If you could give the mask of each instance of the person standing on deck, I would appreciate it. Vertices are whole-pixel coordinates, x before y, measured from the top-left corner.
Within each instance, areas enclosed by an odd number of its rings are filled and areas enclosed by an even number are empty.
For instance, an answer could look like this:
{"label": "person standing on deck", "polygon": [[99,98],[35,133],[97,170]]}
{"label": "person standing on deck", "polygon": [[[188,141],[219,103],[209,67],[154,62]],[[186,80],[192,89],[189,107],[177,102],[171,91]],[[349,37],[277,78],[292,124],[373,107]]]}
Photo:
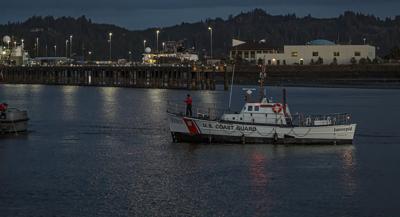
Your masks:
{"label": "person standing on deck", "polygon": [[190,95],[191,94],[187,94],[187,96],[184,102],[186,103],[186,116],[191,117],[192,115],[192,99]]}
{"label": "person standing on deck", "polygon": [[5,119],[6,117],[6,113],[5,113],[8,108],[8,104],[6,103],[0,103],[0,117],[1,119]]}

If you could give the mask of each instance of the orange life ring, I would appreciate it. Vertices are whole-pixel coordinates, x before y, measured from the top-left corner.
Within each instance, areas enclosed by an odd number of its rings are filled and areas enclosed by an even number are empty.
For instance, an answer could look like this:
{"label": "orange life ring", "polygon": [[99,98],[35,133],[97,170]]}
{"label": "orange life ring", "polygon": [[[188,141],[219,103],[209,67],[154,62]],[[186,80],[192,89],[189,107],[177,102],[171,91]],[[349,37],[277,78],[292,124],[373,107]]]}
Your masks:
{"label": "orange life ring", "polygon": [[275,113],[280,113],[281,112],[283,108],[282,104],[278,103],[275,103],[272,108],[272,109],[274,112]]}

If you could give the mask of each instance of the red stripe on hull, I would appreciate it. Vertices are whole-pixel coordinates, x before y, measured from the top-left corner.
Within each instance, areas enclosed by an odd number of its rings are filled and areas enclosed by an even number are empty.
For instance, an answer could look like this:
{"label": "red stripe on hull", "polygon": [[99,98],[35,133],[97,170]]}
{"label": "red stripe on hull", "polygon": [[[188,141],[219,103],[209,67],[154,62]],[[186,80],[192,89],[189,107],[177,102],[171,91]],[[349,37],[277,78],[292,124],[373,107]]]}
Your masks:
{"label": "red stripe on hull", "polygon": [[192,119],[183,118],[184,121],[191,135],[196,135],[200,134],[200,131],[195,122],[196,121],[190,120]]}

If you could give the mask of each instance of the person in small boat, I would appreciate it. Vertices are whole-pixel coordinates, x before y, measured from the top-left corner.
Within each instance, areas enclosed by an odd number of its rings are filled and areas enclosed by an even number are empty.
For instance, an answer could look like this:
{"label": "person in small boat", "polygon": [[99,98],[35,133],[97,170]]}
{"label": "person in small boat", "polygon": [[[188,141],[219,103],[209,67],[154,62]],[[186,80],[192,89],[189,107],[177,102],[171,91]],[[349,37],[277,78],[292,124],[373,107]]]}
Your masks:
{"label": "person in small boat", "polygon": [[6,117],[6,113],[5,113],[8,107],[8,104],[6,103],[0,103],[0,117],[1,119],[5,119]]}
{"label": "person in small boat", "polygon": [[187,94],[187,96],[184,102],[186,103],[186,116],[191,117],[192,115],[192,99],[190,95],[191,94]]}

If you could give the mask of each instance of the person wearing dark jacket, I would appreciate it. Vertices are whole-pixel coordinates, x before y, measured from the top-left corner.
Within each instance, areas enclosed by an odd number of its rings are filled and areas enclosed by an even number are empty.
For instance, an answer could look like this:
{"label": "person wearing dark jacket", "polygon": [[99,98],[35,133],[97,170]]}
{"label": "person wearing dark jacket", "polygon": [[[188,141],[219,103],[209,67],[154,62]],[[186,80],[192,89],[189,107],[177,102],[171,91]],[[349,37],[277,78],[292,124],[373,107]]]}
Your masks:
{"label": "person wearing dark jacket", "polygon": [[191,94],[187,94],[187,96],[184,102],[186,103],[186,116],[191,117],[192,115],[192,99],[190,95]]}

